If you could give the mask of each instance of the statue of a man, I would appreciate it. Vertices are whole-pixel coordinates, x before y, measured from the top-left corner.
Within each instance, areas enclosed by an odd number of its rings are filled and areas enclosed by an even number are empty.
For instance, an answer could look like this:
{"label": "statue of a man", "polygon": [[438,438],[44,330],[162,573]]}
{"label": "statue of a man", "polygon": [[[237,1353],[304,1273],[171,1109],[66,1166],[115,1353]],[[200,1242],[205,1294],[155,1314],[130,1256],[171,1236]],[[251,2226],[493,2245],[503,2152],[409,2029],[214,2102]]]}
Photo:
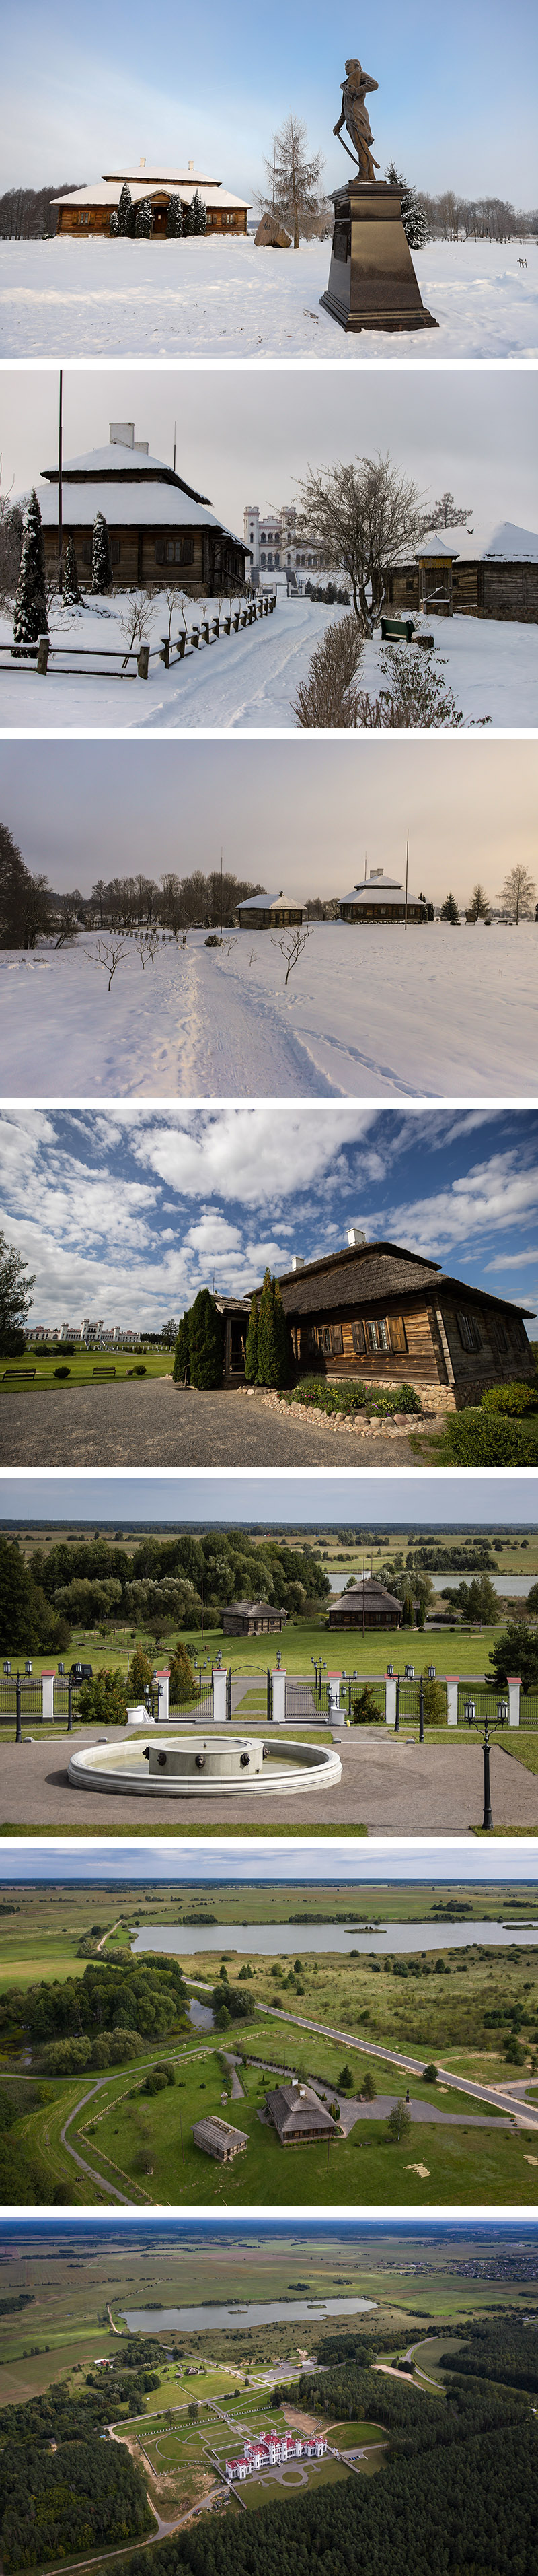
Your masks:
{"label": "statue of a man", "polygon": [[370,147],[373,141],[366,102],[366,95],[377,90],[378,83],[365,73],[359,60],[350,58],[345,65],[346,78],[342,85],[342,107],[339,119],[333,130],[336,137],[340,136],[344,122],[358,159],[360,179],[373,181],[375,172],[380,166],[372,157]]}

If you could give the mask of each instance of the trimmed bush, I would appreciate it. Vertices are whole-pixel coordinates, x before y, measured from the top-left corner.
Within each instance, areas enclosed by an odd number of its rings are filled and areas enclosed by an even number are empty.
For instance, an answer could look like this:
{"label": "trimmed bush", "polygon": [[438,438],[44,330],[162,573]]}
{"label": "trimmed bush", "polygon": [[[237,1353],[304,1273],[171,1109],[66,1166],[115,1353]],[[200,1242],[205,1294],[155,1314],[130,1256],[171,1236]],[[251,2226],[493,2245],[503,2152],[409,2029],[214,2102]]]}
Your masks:
{"label": "trimmed bush", "polygon": [[124,1724],[126,1719],[127,1701],[127,1684],[121,1671],[104,1669],[89,1682],[82,1683],[78,1695],[78,1711],[85,1722]]}
{"label": "trimmed bush", "polygon": [[370,1687],[366,1683],[352,1703],[351,1711],[353,1723],[357,1725],[362,1724],[367,1725],[384,1723],[383,1713]]}
{"label": "trimmed bush", "polygon": [[331,1383],[309,1377],[302,1379],[290,1395],[288,1401],[306,1406],[314,1406],[328,1413],[338,1412],[344,1414],[360,1411],[382,1415],[401,1413],[421,1415],[422,1410],[420,1399],[413,1388],[405,1384],[389,1391],[378,1385],[362,1381]]}
{"label": "trimmed bush", "polygon": [[445,1687],[440,1680],[425,1678],[423,1686],[424,1721],[428,1725],[439,1726],[445,1724],[447,1719],[447,1700]]}
{"label": "trimmed bush", "polygon": [[481,1405],[446,1417],[441,1443],[435,1454],[450,1464],[466,1466],[538,1466],[538,1415],[534,1415],[524,1421],[490,1414]]}
{"label": "trimmed bush", "polygon": [[482,1409],[494,1414],[504,1416],[514,1416],[520,1419],[529,1413],[538,1412],[538,1377],[533,1381],[514,1381],[486,1390],[482,1398]]}
{"label": "trimmed bush", "polygon": [[174,1357],[173,1376],[176,1383],[182,1384],[189,1380],[190,1360],[189,1331],[189,1320],[188,1313],[185,1313],[181,1319],[176,1340]]}
{"label": "trimmed bush", "polygon": [[211,1389],[221,1385],[223,1372],[224,1331],[222,1318],[215,1301],[208,1288],[198,1292],[189,1316],[189,1335],[190,1377],[192,1385],[200,1389]]}
{"label": "trimmed bush", "polygon": [[187,1650],[181,1639],[178,1639],[173,1654],[170,1672],[169,1693],[169,1706],[178,1707],[181,1703],[195,1697],[195,1679]]}

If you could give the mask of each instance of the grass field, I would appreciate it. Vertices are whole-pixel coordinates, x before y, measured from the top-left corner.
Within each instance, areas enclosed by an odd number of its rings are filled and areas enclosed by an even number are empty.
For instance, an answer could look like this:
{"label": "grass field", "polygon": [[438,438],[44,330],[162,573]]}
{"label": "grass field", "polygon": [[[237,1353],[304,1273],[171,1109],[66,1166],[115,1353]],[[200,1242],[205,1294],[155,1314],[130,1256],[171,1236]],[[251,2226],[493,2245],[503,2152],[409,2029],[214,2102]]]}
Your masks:
{"label": "grass field", "polygon": [[[357,1576],[365,1566],[378,1573],[383,1564],[393,1559],[403,1571],[408,1554],[414,1553],[423,1538],[435,1547],[435,1573],[452,1573],[455,1542],[459,1535],[464,1542],[486,1538],[499,1575],[507,1578],[522,1573],[538,1577],[538,1525],[508,1525],[492,1529],[476,1524],[457,1532],[414,1525],[407,1530],[376,1527],[357,1543],[343,1537],[342,1528],[306,1526],[289,1528],[276,1522],[265,1531],[251,1531],[252,1543],[263,1550],[267,1537],[280,1539],[291,1549],[303,1550],[305,1543],[323,1563],[327,1572],[344,1583],[350,1574]],[[84,1542],[93,1536],[94,1523],[74,1519],[70,1522],[35,1522],[5,1523],[9,1534],[16,1535],[25,1555],[38,1547],[50,1550],[62,1539]],[[111,1524],[101,1525],[99,1536],[112,1548],[121,1541],[130,1550],[148,1536],[173,1537],[179,1529],[192,1527],[187,1521],[161,1525],[157,1520],[148,1524],[124,1522],[118,1530]],[[170,1355],[144,1353],[147,1365],[153,1355],[171,1367]],[[195,1534],[204,1535],[204,1523],[196,1524]]]}
{"label": "grass field", "polygon": [[[108,1352],[95,1349],[90,1351],[77,1351],[72,1358],[45,1359],[30,1352],[0,1365],[0,1390],[8,1393],[13,1389],[31,1393],[48,1388],[61,1395],[63,1385],[87,1384],[99,1379],[105,1391],[112,1375],[118,1380],[132,1376],[134,1370],[143,1367],[146,1376],[161,1377],[172,1374],[173,1354],[160,1351],[128,1351]],[[56,1373],[60,1367],[68,1371],[67,1377],[59,1379]],[[26,1373],[35,1369],[35,1375],[31,1381]],[[33,1544],[41,1545],[41,1538],[34,1538]],[[109,1378],[100,1375],[106,1370],[110,1372]],[[10,1379],[6,1385],[6,1369]]]}

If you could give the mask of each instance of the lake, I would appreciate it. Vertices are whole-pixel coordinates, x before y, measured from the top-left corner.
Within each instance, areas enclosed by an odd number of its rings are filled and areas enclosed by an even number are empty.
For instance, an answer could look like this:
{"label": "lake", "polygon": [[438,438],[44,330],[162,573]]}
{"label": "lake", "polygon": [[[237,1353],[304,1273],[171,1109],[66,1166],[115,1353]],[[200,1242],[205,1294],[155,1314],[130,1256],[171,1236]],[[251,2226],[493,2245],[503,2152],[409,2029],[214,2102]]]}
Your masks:
{"label": "lake", "polygon": [[471,1946],[505,1948],[515,1943],[532,1946],[538,1945],[538,1918],[525,1925],[490,1921],[392,1924],[373,1932],[320,1922],[308,1925],[287,1924],[186,1927],[175,1925],[138,1930],[130,1945],[134,1956],[150,1951],[185,1956],[204,1952],[226,1956],[292,1957],[314,1953],[348,1955],[354,1950],[380,1956],[409,1954]]}
{"label": "lake", "polygon": [[372,2311],[377,2303],[365,2298],[355,2296],[350,2298],[310,2300],[287,2300],[271,2303],[239,2303],[235,2306],[205,2305],[199,2307],[143,2309],[139,2311],[120,2311],[132,2333],[157,2333],[174,2329],[183,2332],[217,2328],[239,2327],[244,2330],[270,2324],[316,2319],[323,2321],[329,2316],[344,2317]]}

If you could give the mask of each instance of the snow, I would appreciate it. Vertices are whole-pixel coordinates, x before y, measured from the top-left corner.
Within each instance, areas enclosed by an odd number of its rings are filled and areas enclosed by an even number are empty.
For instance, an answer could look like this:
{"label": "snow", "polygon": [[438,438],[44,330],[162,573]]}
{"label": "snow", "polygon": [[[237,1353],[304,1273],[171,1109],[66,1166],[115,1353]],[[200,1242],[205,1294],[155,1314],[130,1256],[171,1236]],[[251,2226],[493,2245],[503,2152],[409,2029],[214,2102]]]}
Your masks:
{"label": "snow", "polygon": [[[70,671],[53,664],[45,681],[30,665],[0,662],[0,720],[4,728],[107,730],[112,728],[154,730],[259,731],[294,728],[292,704],[327,622],[341,613],[306,599],[289,599],[280,589],[274,613],[251,627],[197,650],[167,672],[160,660],[150,661],[148,682],[122,682],[105,668],[77,677],[78,664]],[[489,720],[493,726],[521,731],[538,725],[538,626],[454,615],[451,620],[427,616],[428,631],[434,634],[436,655],[444,661],[443,680],[450,687],[467,726]],[[126,648],[121,621],[127,610],[118,593],[78,611],[56,603],[49,620],[52,637],[72,646],[101,647],[104,667],[107,650]],[[383,680],[380,664],[385,650],[378,635],[365,646],[360,683],[374,696]],[[148,639],[156,646],[169,631],[169,610],[162,594],[154,594],[148,606]],[[217,601],[185,602],[187,627],[217,612]],[[0,644],[11,641],[12,625],[5,613],[0,615]],[[173,638],[183,631],[179,597],[172,619]]]}
{"label": "snow", "polygon": [[70,357],[106,358],[173,357],[309,360],[374,364],[382,357],[395,365],[430,366],[444,360],[538,357],[538,244],[534,241],[506,244],[429,242],[413,256],[423,300],[438,320],[439,329],[397,333],[347,334],[319,305],[329,272],[330,241],[303,243],[298,253],[257,249],[251,234],[153,242],[91,239],[0,243],[0,354],[3,358]]}
{"label": "snow", "polygon": [[160,943],[153,965],[146,951],[144,971],[131,940],[108,993],[106,973],[97,966],[97,936],[84,933],[72,948],[56,951],[48,944],[31,955],[4,951],[0,956],[0,1087],[5,1095],[54,1100],[61,1091],[75,1099],[150,1097],[236,1097],[467,1098],[532,1096],[537,1089],[535,996],[538,959],[538,924],[451,927],[440,922],[413,928],[315,924],[287,986],[278,933],[231,932],[222,950],[206,949],[204,932],[189,933],[185,948]]}
{"label": "snow", "polygon": [[455,558],[473,561],[493,560],[530,562],[538,560],[538,532],[524,529],[508,521],[487,526],[473,518],[472,526],[449,528],[425,533],[416,551],[422,556]]}

